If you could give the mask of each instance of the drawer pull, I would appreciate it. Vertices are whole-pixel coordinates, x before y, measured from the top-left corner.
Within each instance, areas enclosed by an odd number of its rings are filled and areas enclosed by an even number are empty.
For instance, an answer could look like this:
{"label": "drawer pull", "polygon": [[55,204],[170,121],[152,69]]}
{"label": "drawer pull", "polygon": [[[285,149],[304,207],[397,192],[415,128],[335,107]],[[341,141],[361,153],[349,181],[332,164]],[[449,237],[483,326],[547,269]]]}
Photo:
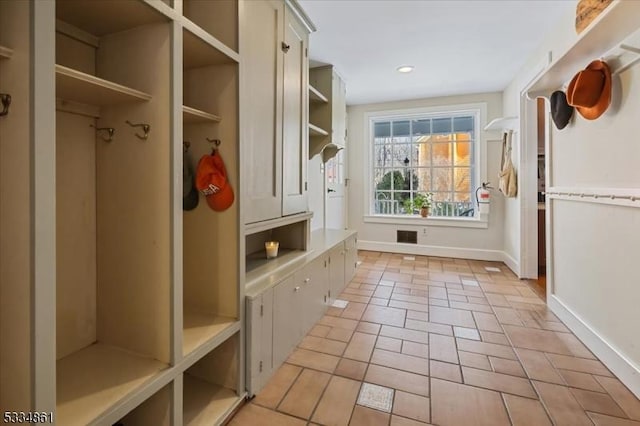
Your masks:
{"label": "drawer pull", "polygon": [[300,290],[300,286],[296,286],[294,289],[295,292],[298,292]]}
{"label": "drawer pull", "polygon": [[304,281],[304,283],[309,283],[310,282],[310,278],[305,278]]}

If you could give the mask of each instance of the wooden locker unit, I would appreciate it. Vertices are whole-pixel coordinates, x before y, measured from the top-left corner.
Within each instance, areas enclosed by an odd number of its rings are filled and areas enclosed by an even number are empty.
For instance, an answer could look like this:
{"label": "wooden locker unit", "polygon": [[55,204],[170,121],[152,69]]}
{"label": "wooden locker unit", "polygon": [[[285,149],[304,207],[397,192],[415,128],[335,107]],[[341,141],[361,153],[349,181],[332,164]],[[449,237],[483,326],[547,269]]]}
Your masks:
{"label": "wooden locker unit", "polygon": [[30,313],[32,296],[31,244],[33,232],[30,220],[33,205],[29,189],[33,183],[30,171],[30,164],[33,152],[30,142],[32,135],[29,119],[31,102],[30,97],[32,89],[30,81],[30,49],[31,35],[28,31],[31,8],[28,2],[4,2],[0,3],[0,93],[10,95],[12,100],[6,115],[0,116],[0,338],[0,411],[31,411],[31,385],[33,374],[30,362],[33,348],[31,340],[32,318]]}
{"label": "wooden locker unit", "polygon": [[[239,180],[238,161],[239,142],[238,115],[238,64],[234,57],[227,56],[226,51],[216,49],[185,28],[183,35],[183,140],[188,142],[194,174],[201,156],[211,155],[214,148],[223,157],[229,183],[234,190],[235,200],[229,208],[220,212],[212,210],[208,205],[204,196],[200,195],[197,207],[193,210],[183,212],[183,355],[187,355],[203,344],[215,345],[218,337],[231,328],[239,326],[239,294],[238,290],[239,270],[238,184]],[[237,1],[236,12],[228,14],[228,20],[237,15]],[[219,146],[215,145],[214,140],[220,140]],[[209,12],[212,16],[215,10]]]}
{"label": "wooden locker unit", "polygon": [[[56,94],[58,101],[56,127],[57,309],[57,421],[61,424],[87,424],[109,416],[125,394],[140,391],[144,383],[156,377],[170,363],[170,198],[170,126],[167,118],[170,113],[170,28],[167,18],[140,2],[119,3],[117,11],[109,2],[58,1],[56,5]],[[135,124],[147,122],[152,128],[146,140],[140,139],[141,129],[127,125],[127,120]],[[114,139],[107,143],[105,132],[96,128],[115,128]]]}

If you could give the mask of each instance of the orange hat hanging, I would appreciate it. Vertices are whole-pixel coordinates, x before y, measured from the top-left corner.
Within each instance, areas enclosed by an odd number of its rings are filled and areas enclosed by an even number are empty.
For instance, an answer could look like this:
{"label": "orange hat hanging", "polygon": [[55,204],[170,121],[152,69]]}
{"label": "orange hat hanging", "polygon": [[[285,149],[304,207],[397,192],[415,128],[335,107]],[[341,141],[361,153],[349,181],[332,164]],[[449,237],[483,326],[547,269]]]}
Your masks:
{"label": "orange hat hanging", "polygon": [[215,211],[224,211],[232,205],[234,200],[234,192],[227,178],[226,168],[220,155],[216,150],[210,155],[204,155],[200,160],[198,164],[196,178],[196,187],[206,198],[209,207]]}
{"label": "orange hat hanging", "polygon": [[605,61],[595,60],[589,64],[586,68],[575,75],[568,86],[566,93],[568,104],[575,107],[578,112],[586,119],[593,120],[601,116],[607,109],[611,103],[612,81],[610,68]]}

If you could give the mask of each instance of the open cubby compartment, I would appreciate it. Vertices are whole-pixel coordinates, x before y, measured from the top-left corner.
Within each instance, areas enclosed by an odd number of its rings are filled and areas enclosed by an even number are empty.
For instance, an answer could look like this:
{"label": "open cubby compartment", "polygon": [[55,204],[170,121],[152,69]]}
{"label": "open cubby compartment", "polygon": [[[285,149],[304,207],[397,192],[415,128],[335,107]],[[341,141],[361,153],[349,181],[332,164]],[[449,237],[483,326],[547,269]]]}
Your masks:
{"label": "open cubby compartment", "polygon": [[[56,54],[59,63],[108,80],[136,88],[148,94],[148,99],[104,104],[99,101],[83,106],[63,99],[56,114],[56,298],[57,424],[85,424],[115,415],[123,400],[140,395],[146,384],[157,379],[170,362],[171,316],[171,197],[170,86],[170,49],[171,25],[163,22],[134,22],[136,7],[148,7],[137,1],[116,2],[107,0],[95,2],[57,1],[58,20],[65,19],[64,32],[57,33]],[[124,124],[127,120],[151,125],[147,140],[139,139],[142,129]],[[93,29],[99,42],[90,45],[78,38],[90,38],[85,32]],[[94,128],[113,127],[115,131],[112,142],[105,141],[106,133]],[[97,10],[105,13],[102,20],[93,19]],[[69,24],[85,26],[71,30]]]}
{"label": "open cubby compartment", "polygon": [[[247,272],[256,270],[265,267],[275,267],[289,262],[304,254],[309,247],[310,237],[310,219],[309,215],[303,215],[298,220],[286,222],[286,217],[273,224],[273,226],[266,229],[257,228],[246,235],[245,239],[246,257],[245,267]],[[277,258],[266,259],[265,242],[270,241],[277,241],[279,245]]]}
{"label": "open cubby compartment", "polygon": [[183,140],[189,142],[188,157],[195,173],[200,158],[210,155],[216,146],[208,140],[218,139],[217,153],[224,161],[228,182],[234,191],[235,199],[232,205],[224,211],[215,211],[210,208],[204,196],[199,193],[199,201],[195,209],[183,212],[183,352],[186,356],[204,345],[212,347],[239,325],[239,204],[238,89],[238,64],[184,30],[184,53],[183,92],[184,104],[200,110],[219,115],[221,120],[206,120],[196,121],[185,119],[183,123]]}
{"label": "open cubby compartment", "polygon": [[[155,53],[155,48],[169,43],[169,34],[161,40],[152,40],[148,54],[144,49],[144,42],[149,44],[152,36],[145,36],[141,33],[158,35],[148,28],[168,26],[168,18],[142,0],[121,1],[115,0],[90,1],[72,0],[57,0],[56,8],[56,97],[66,102],[97,107],[130,102],[144,102],[150,100],[149,90],[144,90],[152,84],[143,77],[156,71],[149,67],[155,62],[145,63],[141,58]],[[107,59],[112,64],[99,63],[106,56],[100,53],[105,41],[132,30],[139,49],[125,49],[121,52],[113,51]],[[137,68],[138,72],[130,72]]]}
{"label": "open cubby compartment", "polygon": [[239,393],[240,343],[240,334],[236,333],[214,349],[185,371],[183,375],[183,425],[220,424],[237,406],[241,400]]}
{"label": "open cubby compartment", "polygon": [[238,18],[239,14],[238,7],[238,0],[183,0],[183,16],[235,52],[238,52]]}
{"label": "open cubby compartment", "polygon": [[163,387],[115,423],[114,426],[171,426],[171,419],[173,395],[173,384],[168,384]]}
{"label": "open cubby compartment", "polygon": [[0,364],[0,407],[5,411],[32,412],[32,384],[34,380],[31,364],[33,349],[32,342],[33,318],[31,304],[33,299],[32,240],[31,221],[34,203],[31,198],[33,149],[30,142],[31,138],[30,119],[31,110],[30,91],[30,65],[31,31],[29,31],[31,7],[30,2],[18,2],[0,1],[0,74],[0,93],[9,94],[13,99],[7,115],[0,117]]}

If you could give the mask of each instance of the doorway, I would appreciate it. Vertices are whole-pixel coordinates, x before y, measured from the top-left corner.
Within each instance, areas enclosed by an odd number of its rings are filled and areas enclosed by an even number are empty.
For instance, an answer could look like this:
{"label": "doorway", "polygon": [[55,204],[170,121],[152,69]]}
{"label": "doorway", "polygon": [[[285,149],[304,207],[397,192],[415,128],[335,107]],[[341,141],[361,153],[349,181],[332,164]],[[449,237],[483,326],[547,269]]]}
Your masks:
{"label": "doorway", "polygon": [[346,183],[344,157],[345,149],[339,151],[335,156],[327,161],[325,165],[326,186],[325,201],[325,228],[332,229],[346,229]]}
{"label": "doorway", "polygon": [[546,294],[546,219],[545,202],[546,162],[545,143],[546,129],[548,117],[546,113],[546,105],[544,97],[536,99],[537,125],[537,218],[538,240],[537,238],[538,264],[538,275],[537,282],[543,294]]}

